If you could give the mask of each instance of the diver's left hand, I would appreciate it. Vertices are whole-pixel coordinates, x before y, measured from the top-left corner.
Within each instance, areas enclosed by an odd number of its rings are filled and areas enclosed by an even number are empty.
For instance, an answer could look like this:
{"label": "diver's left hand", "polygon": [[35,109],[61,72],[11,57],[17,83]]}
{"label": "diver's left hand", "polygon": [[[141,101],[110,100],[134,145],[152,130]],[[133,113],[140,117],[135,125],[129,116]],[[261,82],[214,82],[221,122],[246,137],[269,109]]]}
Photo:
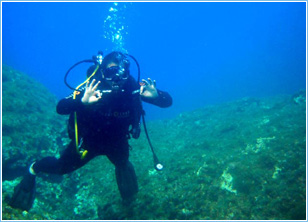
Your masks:
{"label": "diver's left hand", "polygon": [[142,84],[140,88],[140,95],[147,98],[151,98],[154,99],[158,97],[158,93],[156,87],[156,81],[154,80],[152,81],[149,77],[147,82],[145,79],[142,79]]}

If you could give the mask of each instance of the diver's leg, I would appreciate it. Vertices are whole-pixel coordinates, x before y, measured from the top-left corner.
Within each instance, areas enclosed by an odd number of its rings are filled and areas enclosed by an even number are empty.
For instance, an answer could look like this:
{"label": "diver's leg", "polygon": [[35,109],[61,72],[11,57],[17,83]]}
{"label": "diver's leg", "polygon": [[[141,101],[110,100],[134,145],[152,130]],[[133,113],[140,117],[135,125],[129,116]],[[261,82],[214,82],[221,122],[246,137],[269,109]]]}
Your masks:
{"label": "diver's leg", "polygon": [[59,159],[52,157],[47,157],[34,163],[30,166],[29,171],[23,178],[19,185],[14,188],[14,193],[10,201],[10,205],[15,208],[19,208],[23,210],[30,210],[33,204],[35,197],[35,191],[36,183],[35,185],[36,174],[40,173],[40,172],[56,174],[64,174],[69,173],[81,167],[98,154],[91,152],[90,151],[84,159],[80,158],[79,154],[77,154],[75,146],[73,142],[71,142],[68,147],[63,153]]}
{"label": "diver's leg", "polygon": [[124,139],[116,144],[115,143],[116,146],[110,148],[110,150],[107,154],[107,156],[111,162],[115,165],[115,170],[117,183],[122,199],[127,203],[131,202],[138,191],[138,186],[137,179],[133,165],[129,162],[129,147],[127,139]]}
{"label": "diver's leg", "polygon": [[126,161],[126,165],[120,166],[116,166],[116,177],[118,186],[122,199],[128,203],[132,202],[134,198],[135,194],[137,194],[138,190],[138,186],[137,179],[134,168],[130,161]]}
{"label": "diver's leg", "polygon": [[84,159],[81,159],[80,155],[78,154],[76,150],[75,143],[72,141],[69,145],[67,149],[62,153],[59,159],[58,159],[54,157],[46,157],[34,163],[33,168],[33,170],[36,174],[41,172],[45,173],[58,174],[62,175],[65,174],[72,172],[83,166],[92,159],[96,156],[96,154],[92,152],[88,152]]}

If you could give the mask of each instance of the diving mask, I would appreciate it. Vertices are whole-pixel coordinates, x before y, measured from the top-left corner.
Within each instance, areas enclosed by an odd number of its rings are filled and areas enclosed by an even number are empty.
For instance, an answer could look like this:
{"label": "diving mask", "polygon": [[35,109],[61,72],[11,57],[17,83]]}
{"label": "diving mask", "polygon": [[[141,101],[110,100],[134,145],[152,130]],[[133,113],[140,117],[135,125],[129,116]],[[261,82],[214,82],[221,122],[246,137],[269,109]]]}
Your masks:
{"label": "diving mask", "polygon": [[128,77],[128,72],[126,72],[124,68],[120,66],[112,66],[103,70],[103,74],[105,79],[108,81],[114,81],[116,79],[126,80]]}

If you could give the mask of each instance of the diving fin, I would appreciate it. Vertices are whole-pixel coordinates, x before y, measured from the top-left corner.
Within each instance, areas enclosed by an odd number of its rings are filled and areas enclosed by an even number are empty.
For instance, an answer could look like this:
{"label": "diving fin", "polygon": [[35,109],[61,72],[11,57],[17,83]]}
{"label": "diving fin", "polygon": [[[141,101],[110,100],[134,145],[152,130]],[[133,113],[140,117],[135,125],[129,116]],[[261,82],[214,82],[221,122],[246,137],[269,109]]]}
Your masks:
{"label": "diving fin", "polygon": [[25,175],[21,182],[14,189],[14,193],[9,203],[12,207],[17,208],[28,211],[30,210],[33,204],[35,197],[36,188],[36,184],[35,182],[36,176],[29,173]]}

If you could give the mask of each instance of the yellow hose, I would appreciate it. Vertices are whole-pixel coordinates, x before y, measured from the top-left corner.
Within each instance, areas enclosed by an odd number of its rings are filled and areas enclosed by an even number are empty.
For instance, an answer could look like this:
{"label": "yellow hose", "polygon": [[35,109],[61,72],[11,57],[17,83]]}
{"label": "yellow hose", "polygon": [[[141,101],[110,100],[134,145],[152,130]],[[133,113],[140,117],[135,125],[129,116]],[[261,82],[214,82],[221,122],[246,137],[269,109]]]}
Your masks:
{"label": "yellow hose", "polygon": [[[75,136],[76,151],[80,156],[81,154],[81,159],[84,159],[85,157],[88,152],[87,150],[83,151],[81,151],[79,150],[78,133],[77,115],[77,114],[78,113],[74,112],[74,120]],[[77,96],[80,92],[78,90],[81,86],[88,82],[96,73],[99,67],[99,65],[97,65],[94,71],[84,82],[77,86],[75,92],[74,90],[73,99],[76,99],[76,94]]]}

